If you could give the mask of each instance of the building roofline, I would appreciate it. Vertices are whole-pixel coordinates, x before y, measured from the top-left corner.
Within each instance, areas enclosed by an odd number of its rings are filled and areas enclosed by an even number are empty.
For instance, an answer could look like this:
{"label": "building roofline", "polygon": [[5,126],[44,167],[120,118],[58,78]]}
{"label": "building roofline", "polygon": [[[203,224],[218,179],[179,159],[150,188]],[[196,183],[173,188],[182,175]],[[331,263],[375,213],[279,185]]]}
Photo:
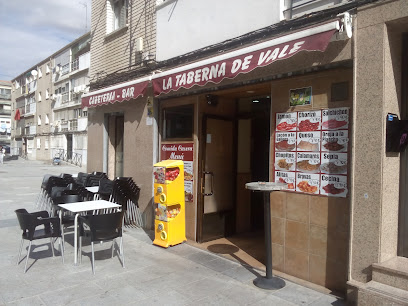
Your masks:
{"label": "building roofline", "polygon": [[53,58],[64,50],[71,47],[73,45],[87,36],[91,37],[91,31],[88,31],[88,32],[82,35],[52,54],[45,59],[37,63],[30,68],[21,73],[17,76],[10,80],[12,81],[9,82],[14,82],[14,81],[22,76],[23,76],[28,72],[47,62],[48,61]]}

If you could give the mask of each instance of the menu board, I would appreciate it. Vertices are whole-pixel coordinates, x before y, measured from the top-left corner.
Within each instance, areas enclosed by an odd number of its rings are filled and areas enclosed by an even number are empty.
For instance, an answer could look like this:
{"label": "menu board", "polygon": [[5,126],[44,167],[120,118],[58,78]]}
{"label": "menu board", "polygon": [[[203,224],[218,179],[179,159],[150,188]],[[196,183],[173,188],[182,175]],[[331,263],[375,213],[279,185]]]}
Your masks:
{"label": "menu board", "polygon": [[346,197],[348,193],[348,180],[349,118],[350,108],[335,108],[331,109],[283,113],[276,113],[276,129],[274,147],[275,147],[274,160],[275,182],[286,183],[289,190],[294,192],[336,197]]}
{"label": "menu board", "polygon": [[193,194],[193,183],[194,179],[193,175],[194,171],[193,166],[194,151],[193,150],[194,146],[193,143],[176,143],[172,144],[162,144],[161,149],[161,160],[165,160],[169,159],[174,160],[183,160],[184,164],[184,176],[185,198],[185,202],[193,202],[194,199]]}

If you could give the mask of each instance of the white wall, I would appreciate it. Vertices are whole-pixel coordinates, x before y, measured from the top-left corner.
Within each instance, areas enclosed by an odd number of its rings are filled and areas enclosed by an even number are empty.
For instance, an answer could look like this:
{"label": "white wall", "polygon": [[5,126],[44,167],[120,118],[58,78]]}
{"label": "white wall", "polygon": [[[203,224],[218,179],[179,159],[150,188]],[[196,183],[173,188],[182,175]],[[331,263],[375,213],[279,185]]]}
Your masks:
{"label": "white wall", "polygon": [[221,42],[273,24],[283,20],[284,0],[258,0],[254,1],[242,0],[207,0],[203,1],[191,0],[168,0],[157,7],[157,40],[156,59],[160,61],[164,60],[196,50],[206,46]]}

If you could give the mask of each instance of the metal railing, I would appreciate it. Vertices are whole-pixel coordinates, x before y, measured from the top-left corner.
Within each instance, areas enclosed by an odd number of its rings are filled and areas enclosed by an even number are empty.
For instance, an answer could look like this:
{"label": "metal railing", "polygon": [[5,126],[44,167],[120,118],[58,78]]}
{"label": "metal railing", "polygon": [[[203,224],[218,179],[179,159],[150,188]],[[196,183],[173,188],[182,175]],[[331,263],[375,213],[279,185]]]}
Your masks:
{"label": "metal railing", "polygon": [[79,69],[79,58],[75,59],[72,63],[71,61],[71,71],[74,71]]}
{"label": "metal railing", "polygon": [[77,166],[82,167],[82,154],[74,152],[70,152],[66,151],[63,149],[56,149],[56,155],[55,153],[54,157],[56,156],[60,158],[61,160],[66,162]]}

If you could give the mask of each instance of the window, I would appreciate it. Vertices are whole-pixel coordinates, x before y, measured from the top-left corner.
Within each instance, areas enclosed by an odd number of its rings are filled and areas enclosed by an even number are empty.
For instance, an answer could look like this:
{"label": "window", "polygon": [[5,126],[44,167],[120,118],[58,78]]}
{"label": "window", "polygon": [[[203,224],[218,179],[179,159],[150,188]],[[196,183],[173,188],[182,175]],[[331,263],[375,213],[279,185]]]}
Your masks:
{"label": "window", "polygon": [[41,115],[38,115],[38,121],[37,122],[40,127],[41,124]]}
{"label": "window", "polygon": [[78,109],[74,109],[74,117],[75,119],[80,118],[81,118],[83,114],[82,109],[83,108],[76,108]]}
{"label": "window", "polygon": [[50,98],[49,93],[49,89],[46,89],[46,91],[45,98],[48,99]]}
{"label": "window", "polygon": [[39,66],[38,71],[38,78],[42,78],[42,70]]}
{"label": "window", "polygon": [[49,148],[49,139],[45,139],[45,146],[44,146],[47,151]]}
{"label": "window", "polygon": [[46,74],[49,74],[50,72],[50,65],[48,62],[46,65]]}
{"label": "window", "polygon": [[40,149],[41,147],[41,139],[39,138],[37,138],[37,149]]}
{"label": "window", "polygon": [[186,138],[191,139],[193,134],[193,128],[194,106],[192,105],[183,106],[168,108],[164,110],[163,133],[163,138],[165,139]]}
{"label": "window", "polygon": [[115,31],[123,27],[127,24],[127,20],[128,10],[127,0],[110,0],[110,5],[107,6],[107,34],[111,32]]}
{"label": "window", "polygon": [[38,102],[41,102],[42,98],[41,96],[41,92],[39,92],[38,95]]}

